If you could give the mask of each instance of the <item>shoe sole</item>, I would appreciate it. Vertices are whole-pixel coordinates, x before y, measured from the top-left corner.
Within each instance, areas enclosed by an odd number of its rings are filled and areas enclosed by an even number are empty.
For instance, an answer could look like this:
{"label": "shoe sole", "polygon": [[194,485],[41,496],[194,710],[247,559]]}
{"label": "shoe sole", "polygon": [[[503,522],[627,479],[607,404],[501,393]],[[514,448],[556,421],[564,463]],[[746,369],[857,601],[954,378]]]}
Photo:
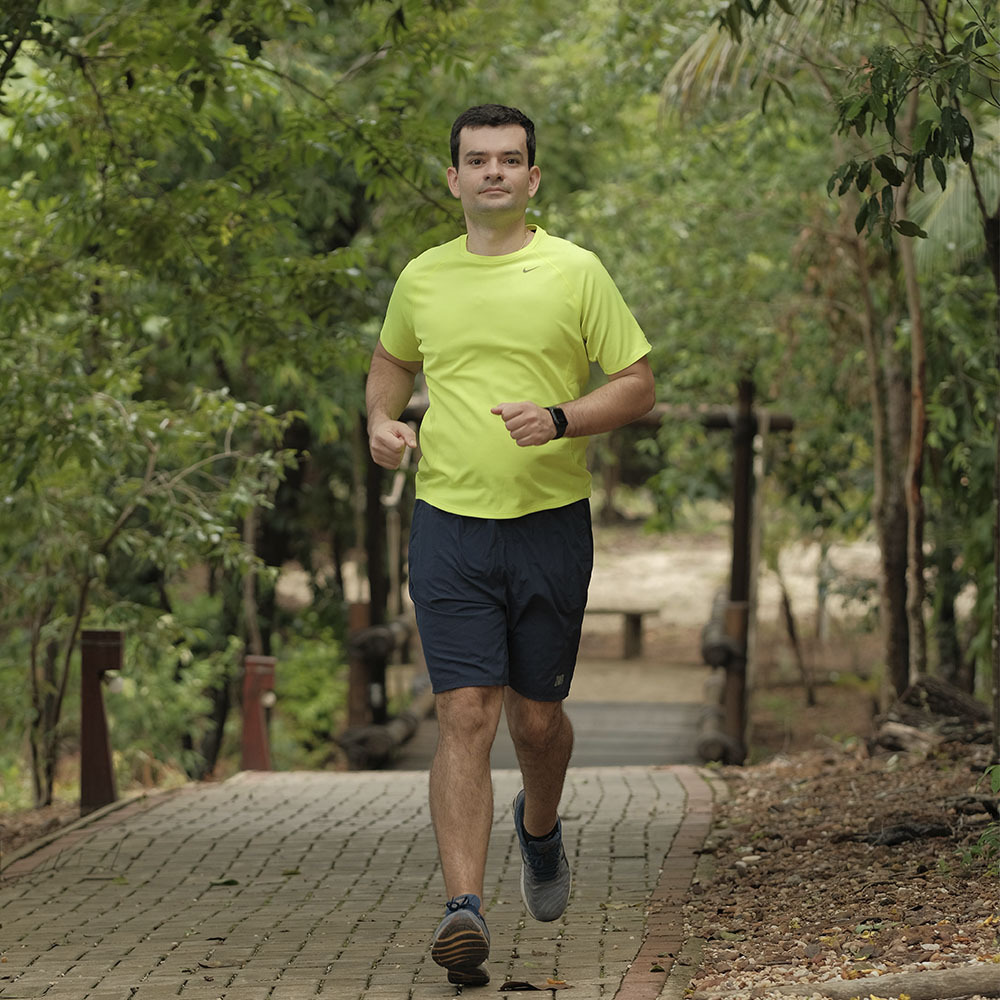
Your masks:
{"label": "shoe sole", "polygon": [[475,968],[459,969],[451,969],[448,973],[448,982],[454,985],[473,986],[486,986],[490,981],[490,975],[484,963]]}
{"label": "shoe sole", "polygon": [[[452,974],[472,975],[477,972],[477,968],[487,960],[489,955],[489,943],[478,926],[471,923],[465,925],[449,928],[432,943],[431,956],[434,962],[449,970],[449,981]],[[467,984],[471,984],[471,980],[463,980]]]}

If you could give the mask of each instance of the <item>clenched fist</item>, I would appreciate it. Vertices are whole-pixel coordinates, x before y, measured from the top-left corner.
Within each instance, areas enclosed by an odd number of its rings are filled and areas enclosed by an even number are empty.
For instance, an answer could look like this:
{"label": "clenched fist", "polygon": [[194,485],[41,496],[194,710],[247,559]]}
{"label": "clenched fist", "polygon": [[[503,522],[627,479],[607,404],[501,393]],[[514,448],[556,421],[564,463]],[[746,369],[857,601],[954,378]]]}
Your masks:
{"label": "clenched fist", "polygon": [[371,428],[369,442],[371,455],[376,464],[390,470],[397,469],[401,463],[406,447],[415,448],[417,444],[416,434],[410,426],[398,421],[386,420]]}
{"label": "clenched fist", "polygon": [[521,447],[542,445],[554,439],[556,431],[552,417],[546,409],[530,401],[523,401],[514,403],[501,403],[491,408],[491,413],[501,417],[512,439]]}

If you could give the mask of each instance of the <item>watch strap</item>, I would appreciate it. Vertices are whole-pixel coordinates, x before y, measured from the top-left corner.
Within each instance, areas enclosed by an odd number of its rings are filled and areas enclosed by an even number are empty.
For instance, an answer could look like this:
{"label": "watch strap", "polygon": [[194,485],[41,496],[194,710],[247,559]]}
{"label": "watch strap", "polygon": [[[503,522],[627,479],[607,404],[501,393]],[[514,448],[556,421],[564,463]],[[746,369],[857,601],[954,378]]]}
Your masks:
{"label": "watch strap", "polygon": [[563,437],[568,427],[568,421],[562,409],[557,406],[550,406],[546,408],[552,418],[556,431],[554,439],[558,439]]}

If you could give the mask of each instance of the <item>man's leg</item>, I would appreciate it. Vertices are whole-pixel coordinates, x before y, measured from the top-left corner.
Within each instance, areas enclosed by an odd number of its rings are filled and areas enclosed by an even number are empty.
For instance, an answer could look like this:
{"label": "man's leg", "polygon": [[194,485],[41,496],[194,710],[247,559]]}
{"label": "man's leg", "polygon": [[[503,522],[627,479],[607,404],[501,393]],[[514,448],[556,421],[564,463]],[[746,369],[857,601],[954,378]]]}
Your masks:
{"label": "man's leg", "polygon": [[493,794],[489,757],[503,703],[503,687],[467,687],[444,692],[436,696],[436,709],[439,728],[439,741],[430,772],[430,805],[444,877],[446,894],[451,898],[464,894],[474,894],[482,899],[488,845],[493,816]]}
{"label": "man's leg", "polygon": [[527,910],[534,919],[547,922],[558,919],[566,908],[571,888],[571,874],[562,841],[562,830],[557,811],[573,743],[572,726],[563,712],[561,702],[545,702],[533,701],[512,691],[507,695],[507,716],[522,772],[524,788],[514,799],[513,814],[522,857],[521,894]]}
{"label": "man's leg", "polygon": [[558,806],[573,745],[573,729],[560,701],[542,702],[529,699],[508,688],[505,697],[507,720],[522,773],[525,795],[523,824],[527,833],[535,837],[544,837],[554,829],[558,816]]}

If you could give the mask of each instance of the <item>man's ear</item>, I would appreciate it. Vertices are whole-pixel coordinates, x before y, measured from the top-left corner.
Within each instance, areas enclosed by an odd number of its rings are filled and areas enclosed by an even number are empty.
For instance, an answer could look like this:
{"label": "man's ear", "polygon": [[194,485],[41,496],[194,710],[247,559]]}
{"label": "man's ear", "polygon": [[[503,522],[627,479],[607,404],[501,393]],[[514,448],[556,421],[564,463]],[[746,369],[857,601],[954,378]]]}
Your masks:
{"label": "man's ear", "polygon": [[537,191],[540,183],[540,178],[541,174],[540,169],[536,163],[529,170],[529,185],[528,189],[529,197],[533,197]]}
{"label": "man's ear", "polygon": [[448,166],[446,173],[447,181],[450,192],[456,198],[460,198],[460,192],[458,180],[458,170],[452,166]]}

